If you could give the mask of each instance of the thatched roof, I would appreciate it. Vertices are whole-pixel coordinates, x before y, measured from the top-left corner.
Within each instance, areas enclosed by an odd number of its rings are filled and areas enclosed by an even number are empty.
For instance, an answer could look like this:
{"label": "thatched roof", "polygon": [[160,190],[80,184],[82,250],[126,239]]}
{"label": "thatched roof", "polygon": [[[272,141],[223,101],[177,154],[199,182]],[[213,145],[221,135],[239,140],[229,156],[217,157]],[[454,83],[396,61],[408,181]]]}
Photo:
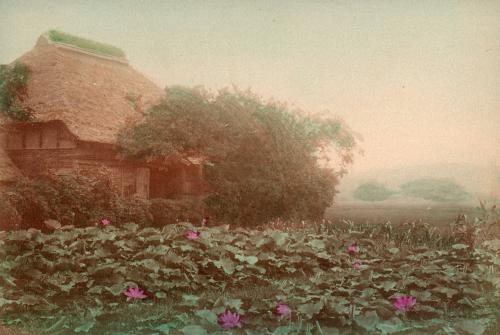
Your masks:
{"label": "thatched roof", "polygon": [[23,103],[24,107],[29,107],[38,121],[43,122],[58,120],[63,121],[71,132],[81,140],[105,143],[115,143],[117,132],[128,122],[134,122],[141,119],[145,110],[160,100],[162,91],[159,87],[131,67],[124,58],[115,58],[95,54],[64,44],[55,43],[49,40],[46,35],[42,35],[33,49],[16,60],[25,64],[33,71],[27,87],[27,98]]}

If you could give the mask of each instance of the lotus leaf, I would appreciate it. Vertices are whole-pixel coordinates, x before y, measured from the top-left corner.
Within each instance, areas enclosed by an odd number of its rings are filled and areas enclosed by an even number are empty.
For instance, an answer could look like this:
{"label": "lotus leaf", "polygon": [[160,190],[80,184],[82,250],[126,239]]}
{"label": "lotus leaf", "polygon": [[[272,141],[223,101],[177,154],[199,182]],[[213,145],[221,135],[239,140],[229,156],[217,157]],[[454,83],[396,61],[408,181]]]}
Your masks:
{"label": "lotus leaf", "polygon": [[322,302],[317,302],[319,303],[309,303],[303,304],[298,306],[297,310],[309,318],[311,318],[322,310],[324,306]]}
{"label": "lotus leaf", "polygon": [[361,315],[356,317],[354,320],[357,325],[367,331],[372,332],[376,329],[376,326],[380,323],[380,319],[375,311],[369,311]]}
{"label": "lotus leaf", "polygon": [[163,334],[165,335],[169,335],[171,330],[176,328],[176,324],[171,322],[167,323],[165,323],[157,326],[153,329],[159,331]]}
{"label": "lotus leaf", "polygon": [[465,332],[465,334],[476,335],[480,335],[484,333],[487,327],[486,326],[484,321],[482,320],[461,320],[457,322],[454,324],[455,328],[462,332]]}
{"label": "lotus leaf", "polygon": [[455,244],[451,246],[453,247],[452,248],[456,250],[460,250],[467,249],[468,247],[467,245],[463,244]]}
{"label": "lotus leaf", "polygon": [[117,296],[122,295],[127,286],[125,283],[117,283],[109,287],[105,287],[105,289],[115,296]]}
{"label": "lotus leaf", "polygon": [[315,239],[311,241],[307,243],[307,244],[313,248],[318,250],[322,250],[325,249],[325,244],[323,240]]}
{"label": "lotus leaf", "polygon": [[411,329],[411,327],[404,325],[402,321],[398,318],[394,317],[390,319],[390,320],[379,323],[376,325],[376,329],[380,331],[381,333],[385,335],[386,334],[399,333],[409,329]]}
{"label": "lotus leaf", "polygon": [[277,232],[277,231],[270,234],[269,233],[269,237],[270,237],[273,239],[277,246],[283,246],[286,241],[287,237],[288,239],[289,234],[284,232]]}
{"label": "lotus leaf", "polygon": [[203,309],[205,310],[199,310],[195,312],[195,315],[207,321],[212,324],[217,324],[217,314],[214,312],[209,310]]}
{"label": "lotus leaf", "polygon": [[235,265],[233,261],[231,259],[227,258],[221,258],[221,259],[217,261],[213,261],[213,263],[218,269],[222,268],[225,273],[229,275],[233,274],[235,270]]}
{"label": "lotus leaf", "polygon": [[84,333],[88,333],[94,326],[96,322],[95,319],[89,319],[84,322],[79,326],[74,329],[75,333],[79,333],[83,332]]}
{"label": "lotus leaf", "polygon": [[255,256],[246,256],[237,254],[236,256],[235,254],[235,258],[241,261],[241,262],[245,262],[252,265],[256,264],[258,262],[258,258]]}
{"label": "lotus leaf", "polygon": [[181,296],[183,300],[182,305],[189,306],[197,306],[198,302],[198,300],[201,298],[198,296],[187,294],[185,294]]}

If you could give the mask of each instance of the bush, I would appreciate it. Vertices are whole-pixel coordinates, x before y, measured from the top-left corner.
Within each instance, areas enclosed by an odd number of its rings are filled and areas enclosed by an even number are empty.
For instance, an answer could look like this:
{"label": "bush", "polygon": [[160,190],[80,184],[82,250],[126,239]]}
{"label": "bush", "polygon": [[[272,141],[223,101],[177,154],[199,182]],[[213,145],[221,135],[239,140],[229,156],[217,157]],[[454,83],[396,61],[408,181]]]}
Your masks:
{"label": "bush", "polygon": [[465,200],[470,198],[470,194],[466,192],[464,188],[451,180],[445,179],[440,179],[427,178],[411,181],[400,186],[403,194],[407,196],[410,196],[438,202],[456,202]]}
{"label": "bush", "polygon": [[351,161],[355,141],[348,129],[338,120],[301,117],[290,112],[286,106],[278,103],[265,102],[248,92],[223,90],[214,96],[203,90],[174,87],[166,89],[166,97],[160,104],[152,108],[143,122],[123,130],[119,135],[118,142],[124,155],[136,159],[155,159],[159,157],[199,155],[208,158],[212,164],[206,164],[204,177],[213,190],[205,200],[207,213],[218,220],[234,224],[253,225],[278,218],[289,219],[319,219],[332,203],[338,181],[344,170],[337,170],[320,165],[321,149],[334,148],[339,155],[337,163],[343,167]]}
{"label": "bush", "polygon": [[36,179],[23,178],[13,185],[7,193],[9,203],[17,212],[21,218],[23,227],[27,228],[31,227],[45,229],[44,221],[50,219],[58,221],[63,225],[73,225],[79,227],[97,224],[103,218],[107,218],[114,222],[124,223],[129,222],[135,222],[142,225],[147,225],[151,222],[152,218],[149,212],[149,202],[139,199],[126,199],[118,196],[112,186],[108,174],[104,170],[88,176],[84,174],[66,175],[49,174],[41,176]]}
{"label": "bush", "polygon": [[113,221],[122,224],[131,222],[136,223],[142,226],[150,226],[153,220],[150,210],[150,205],[149,201],[145,199],[131,198],[125,198],[117,196],[116,195],[111,212],[111,215],[107,216]]}
{"label": "bush", "polygon": [[0,230],[36,228],[46,231],[45,220],[57,220],[62,225],[71,225],[81,227],[98,224],[104,217],[116,224],[124,224],[130,222],[136,223],[142,226],[155,226],[160,227],[180,221],[187,221],[200,222],[201,214],[194,202],[190,200],[156,199],[149,200],[136,198],[126,198],[119,196],[113,188],[106,170],[98,170],[89,175],[83,174],[67,175],[47,174],[34,179],[24,177],[8,188],[0,195]]}
{"label": "bush", "polygon": [[44,221],[50,219],[59,221],[63,225],[85,226],[97,222],[101,217],[113,216],[116,203],[116,198],[108,180],[103,176],[90,177],[83,175],[64,175],[48,174],[35,179],[23,177],[10,187],[6,194],[10,203],[20,215],[24,227],[44,228]]}
{"label": "bush", "polygon": [[152,218],[153,226],[159,227],[182,221],[200,222],[202,218],[201,209],[196,208],[199,207],[190,200],[176,199],[164,199],[159,198],[150,200],[150,211]]}
{"label": "bush", "polygon": [[21,218],[19,214],[15,208],[8,200],[7,196],[0,194],[0,230],[18,229],[21,225]]}
{"label": "bush", "polygon": [[387,188],[383,185],[379,183],[373,182],[369,182],[361,185],[354,191],[354,198],[364,201],[382,201],[387,199],[395,193]]}
{"label": "bush", "polygon": [[16,62],[14,66],[6,65],[0,65],[0,112],[2,113],[8,118],[15,121],[29,121],[33,119],[32,113],[21,106],[20,101],[21,103],[26,94],[26,87],[32,71],[24,64]]}

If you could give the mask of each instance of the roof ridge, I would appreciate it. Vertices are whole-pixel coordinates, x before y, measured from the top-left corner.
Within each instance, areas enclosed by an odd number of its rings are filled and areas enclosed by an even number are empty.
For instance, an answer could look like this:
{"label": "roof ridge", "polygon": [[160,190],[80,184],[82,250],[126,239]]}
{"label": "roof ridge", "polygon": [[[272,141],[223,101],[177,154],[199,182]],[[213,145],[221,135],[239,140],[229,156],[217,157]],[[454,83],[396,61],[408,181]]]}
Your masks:
{"label": "roof ridge", "polygon": [[61,42],[53,41],[48,37],[48,31],[39,37],[44,38],[47,43],[61,49],[71,51],[78,53],[84,54],[88,56],[106,60],[120,63],[125,65],[129,65],[129,61],[125,58],[121,58],[113,56],[102,55],[97,53],[90,52],[79,47],[69,44]]}

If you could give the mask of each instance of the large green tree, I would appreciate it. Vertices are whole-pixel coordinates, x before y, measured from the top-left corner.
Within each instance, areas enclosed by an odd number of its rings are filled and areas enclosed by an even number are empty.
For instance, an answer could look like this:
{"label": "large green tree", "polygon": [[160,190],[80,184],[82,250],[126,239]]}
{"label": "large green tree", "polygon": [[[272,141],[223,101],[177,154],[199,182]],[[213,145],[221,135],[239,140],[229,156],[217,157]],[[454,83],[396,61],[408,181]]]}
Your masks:
{"label": "large green tree", "polygon": [[208,212],[217,219],[236,224],[255,224],[276,218],[291,219],[318,219],[332,202],[338,181],[345,169],[333,169],[321,164],[321,151],[327,148],[334,148],[338,155],[338,163],[342,167],[351,162],[355,139],[340,120],[301,117],[290,111],[284,104],[265,102],[250,92],[243,92],[236,90],[223,90],[213,95],[200,88],[173,87],[166,89],[164,100],[149,111],[142,123],[124,129],[119,135],[119,144],[123,153],[128,157],[150,159],[174,155],[203,155],[211,162],[205,166],[205,177],[214,190],[205,200]]}

